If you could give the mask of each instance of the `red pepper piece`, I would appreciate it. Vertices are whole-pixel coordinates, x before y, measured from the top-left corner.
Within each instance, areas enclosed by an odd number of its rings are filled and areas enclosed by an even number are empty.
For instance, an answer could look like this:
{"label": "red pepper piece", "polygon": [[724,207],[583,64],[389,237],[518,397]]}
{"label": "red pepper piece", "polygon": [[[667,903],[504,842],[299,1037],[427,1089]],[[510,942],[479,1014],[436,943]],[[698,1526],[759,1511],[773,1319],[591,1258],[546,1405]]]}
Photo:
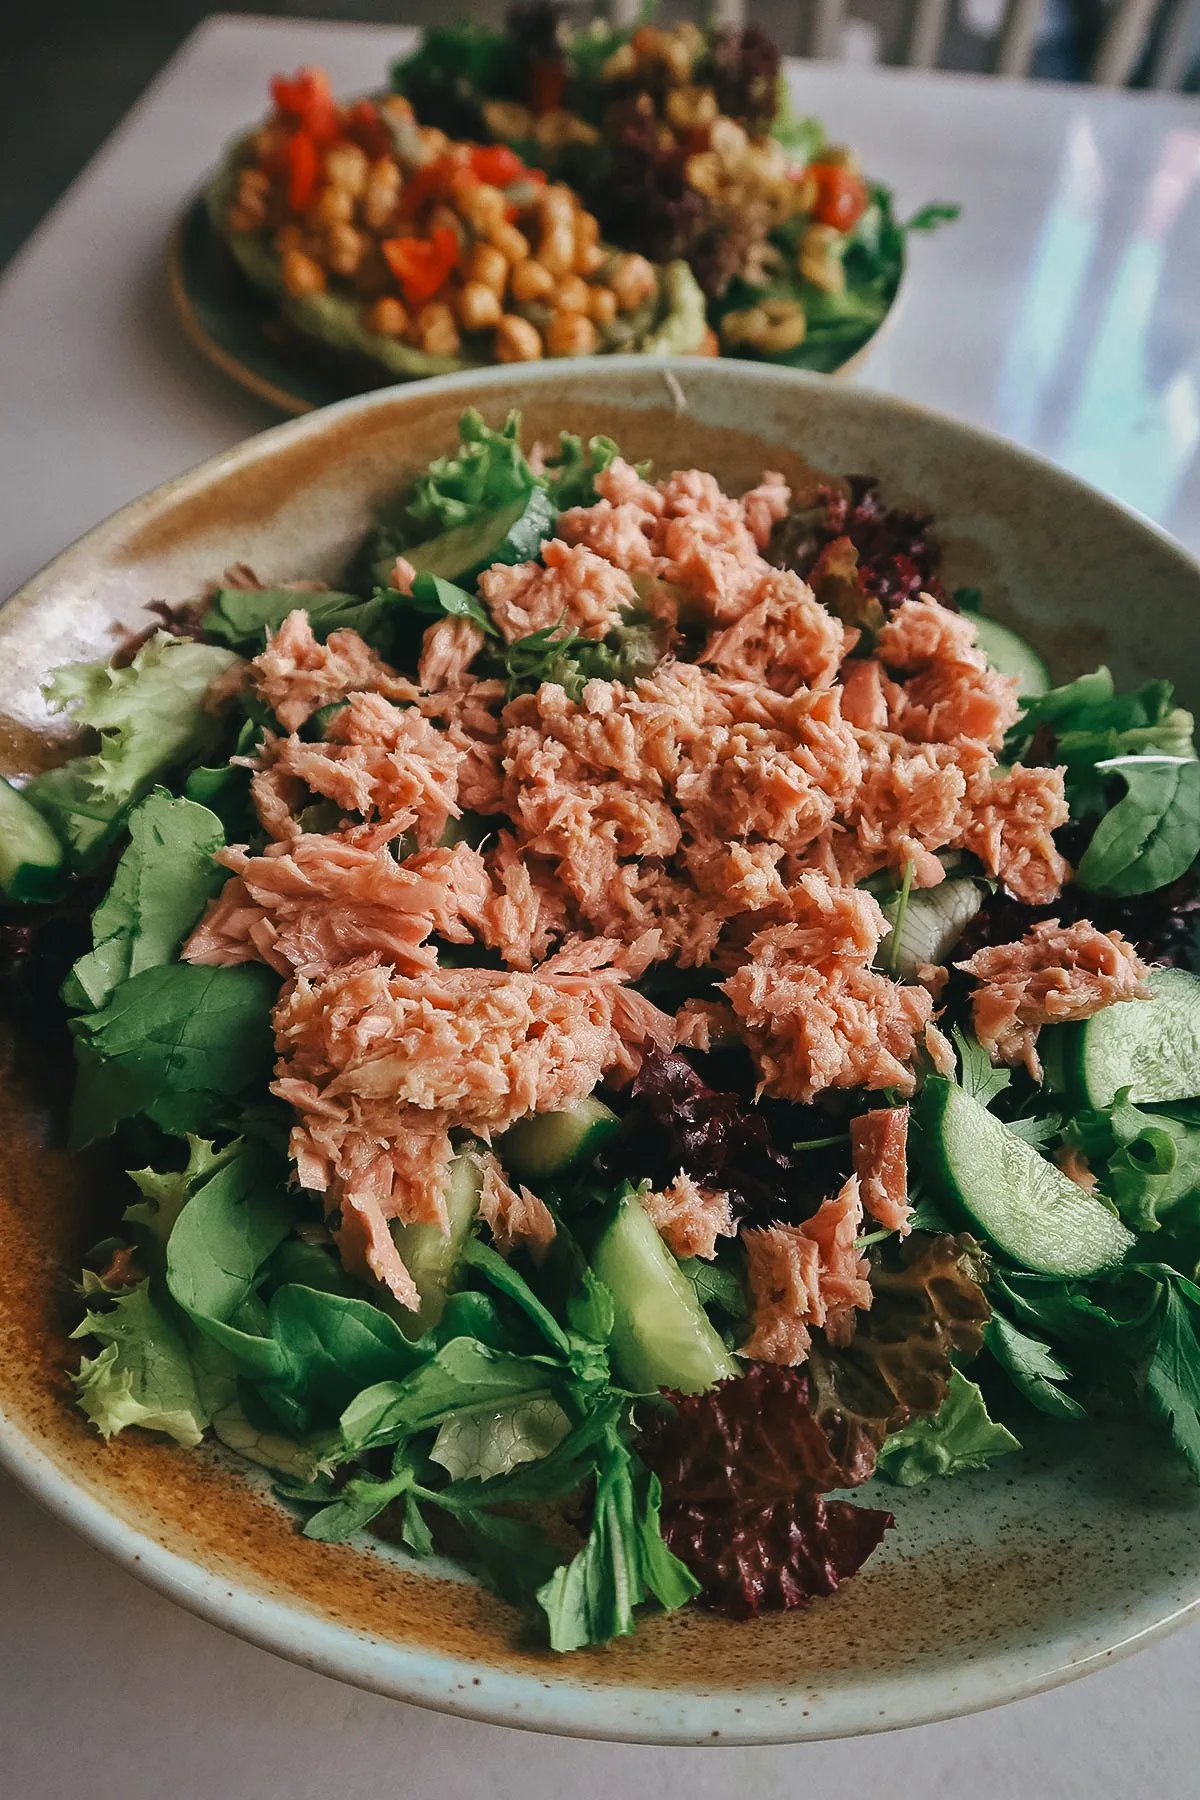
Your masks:
{"label": "red pepper piece", "polygon": [[278,112],[304,129],[319,146],[332,142],[339,134],[339,116],[327,75],[320,68],[304,67],[291,77],[278,76],[271,81],[270,90]]}
{"label": "red pepper piece", "polygon": [[422,305],[438,293],[459,261],[460,247],[457,235],[450,226],[438,226],[429,238],[404,237],[382,241],[381,249],[391,271],[401,288],[405,301],[411,306]]}
{"label": "red pepper piece", "polygon": [[303,212],[313,197],[320,169],[320,155],[316,142],[307,131],[299,130],[288,140],[286,152],[287,164],[288,202],[293,212]]}
{"label": "red pepper piece", "polygon": [[469,167],[474,175],[481,181],[500,188],[506,187],[521,178],[526,173],[519,157],[506,145],[498,144],[492,146],[472,148]]}
{"label": "red pepper piece", "polygon": [[343,119],[343,134],[359,146],[373,161],[391,153],[392,143],[389,131],[376,106],[368,100],[361,99],[348,109]]}

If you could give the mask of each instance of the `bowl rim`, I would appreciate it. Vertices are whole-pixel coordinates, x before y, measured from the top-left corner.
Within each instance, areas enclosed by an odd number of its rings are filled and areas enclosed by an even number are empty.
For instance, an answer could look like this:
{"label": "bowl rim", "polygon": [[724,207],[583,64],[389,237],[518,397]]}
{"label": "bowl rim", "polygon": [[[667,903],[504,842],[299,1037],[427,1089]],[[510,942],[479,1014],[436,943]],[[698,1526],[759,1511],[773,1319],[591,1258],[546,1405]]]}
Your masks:
{"label": "bowl rim", "polygon": [[[559,1735],[670,1745],[779,1743],[848,1736],[935,1722],[1033,1695],[1086,1674],[1178,1629],[1200,1613],[1200,1579],[1193,1598],[1164,1612],[1152,1596],[1099,1617],[1087,1632],[1057,1630],[1019,1646],[989,1650],[948,1675],[919,1669],[863,1678],[828,1692],[735,1688],[706,1692],[587,1683],[587,1660],[580,1659],[578,1681],[501,1668],[360,1631],[205,1566],[131,1524],[38,1446],[6,1408],[0,1394],[0,1467],[41,1506],[137,1578],[198,1616],[254,1644],[339,1680],[437,1711]],[[31,577],[4,604],[24,612],[75,561],[169,502],[204,490],[212,481],[270,458],[278,446],[321,434],[334,422],[389,406],[396,398],[451,397],[457,390],[512,387],[513,369],[500,367],[369,391],[273,426],[159,485],[90,528]],[[1200,563],[1160,525],[1037,454],[987,430],[906,399],[855,386],[854,400],[871,412],[901,414],[1022,461],[1067,493],[1083,491],[1134,525],[1198,581]],[[829,381],[821,374],[698,357],[654,359],[667,403],[685,410],[684,378],[817,391]],[[522,367],[518,380],[529,388],[562,381],[564,364],[544,363]],[[606,369],[649,375],[647,358],[608,358]]]}

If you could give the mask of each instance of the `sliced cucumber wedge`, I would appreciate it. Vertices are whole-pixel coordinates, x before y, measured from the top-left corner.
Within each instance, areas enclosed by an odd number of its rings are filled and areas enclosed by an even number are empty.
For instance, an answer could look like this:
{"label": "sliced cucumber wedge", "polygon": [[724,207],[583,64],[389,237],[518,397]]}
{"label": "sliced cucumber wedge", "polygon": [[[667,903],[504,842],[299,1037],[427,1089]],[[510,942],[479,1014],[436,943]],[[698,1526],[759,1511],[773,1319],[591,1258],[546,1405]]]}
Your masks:
{"label": "sliced cucumber wedge", "polygon": [[665,1246],[657,1230],[637,1197],[624,1197],[598,1241],[592,1256],[592,1270],[612,1293],[615,1317],[611,1348],[615,1368],[620,1380],[638,1393],[665,1388],[687,1393],[702,1391],[742,1371],[706,1315],[689,1280]]}
{"label": "sliced cucumber wedge", "polygon": [[983,903],[983,891],[979,884],[968,878],[949,878],[935,887],[910,893],[900,921],[898,946],[894,946],[895,921],[900,902],[894,900],[882,908],[893,929],[881,941],[877,954],[877,965],[904,980],[913,980],[920,965],[943,963]]}
{"label": "sliced cucumber wedge", "polygon": [[1052,1058],[1045,1066],[1052,1077],[1076,1103],[1097,1109],[1111,1104],[1120,1088],[1131,1087],[1133,1102],[1141,1104],[1195,1097],[1200,1089],[1200,978],[1178,968],[1154,971],[1149,978],[1150,999],[1110,1005],[1085,1022],[1045,1028],[1041,1036]]}
{"label": "sliced cucumber wedge", "polygon": [[0,890],[10,899],[22,902],[44,901],[54,898],[62,886],[65,857],[63,845],[45,818],[19,791],[0,777]]}
{"label": "sliced cucumber wedge", "polygon": [[[513,565],[535,559],[543,542],[552,535],[557,511],[544,489],[536,487],[507,506],[433,538],[404,553],[413,568],[469,587],[482,571],[496,564]],[[376,566],[377,579],[386,586],[390,579],[393,559],[387,559]]]}
{"label": "sliced cucumber wedge", "polygon": [[413,1278],[421,1298],[420,1309],[414,1313],[405,1311],[398,1320],[406,1334],[416,1339],[439,1322],[449,1294],[451,1282],[478,1211],[481,1177],[474,1159],[461,1153],[453,1163],[447,1193],[448,1231],[444,1234],[435,1224],[392,1224],[391,1231],[397,1250]]}
{"label": "sliced cucumber wedge", "polygon": [[1030,697],[1046,693],[1051,687],[1049,670],[1040,655],[1011,628],[980,614],[970,614],[976,629],[977,643],[993,668],[1002,674],[1016,677],[1020,697]]}
{"label": "sliced cucumber wedge", "polygon": [[926,1079],[917,1108],[917,1158],[937,1202],[986,1236],[1008,1259],[1030,1270],[1066,1279],[1096,1274],[1119,1265],[1134,1242],[1134,1234],[1098,1199],[1085,1192],[955,1083],[940,1076]]}
{"label": "sliced cucumber wedge", "polygon": [[514,1126],[500,1138],[497,1147],[504,1166],[521,1179],[532,1180],[558,1175],[594,1157],[600,1149],[620,1128],[619,1117],[600,1101],[591,1096],[568,1110],[531,1116]]}

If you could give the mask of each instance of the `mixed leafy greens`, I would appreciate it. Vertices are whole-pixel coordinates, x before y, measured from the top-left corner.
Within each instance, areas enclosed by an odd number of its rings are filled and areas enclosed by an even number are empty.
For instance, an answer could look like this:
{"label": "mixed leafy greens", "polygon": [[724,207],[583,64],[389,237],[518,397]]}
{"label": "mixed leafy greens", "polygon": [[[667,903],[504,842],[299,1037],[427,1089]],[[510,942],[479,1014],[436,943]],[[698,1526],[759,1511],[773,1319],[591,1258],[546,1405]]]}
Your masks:
{"label": "mixed leafy greens", "polygon": [[[208,1434],[267,1471],[308,1537],[340,1542],[371,1526],[415,1556],[454,1555],[529,1614],[556,1652],[630,1633],[643,1602],[671,1611],[697,1596],[738,1616],[805,1602],[856,1571],[893,1521],[838,1497],[877,1474],[902,1488],[981,1469],[1015,1450],[1030,1409],[1073,1427],[1091,1417],[1146,1418],[1200,1472],[1200,1082],[1200,979],[1178,968],[1154,977],[1150,996],[1041,1033],[1045,1079],[996,1066],[967,1028],[955,1025],[956,1074],[926,1074],[910,1153],[911,1233],[882,1228],[863,1237],[872,1297],[851,1335],[816,1330],[803,1368],[738,1359],[751,1307],[744,1253],[736,1239],[710,1259],[640,1248],[643,1192],[681,1175],[728,1196],[740,1222],[802,1221],[850,1170],[850,1123],[867,1096],[808,1106],[754,1098],[753,1071],[733,1053],[649,1049],[628,1092],[577,1122],[570,1151],[544,1151],[533,1179],[557,1229],[546,1254],[500,1253],[474,1212],[470,1140],[455,1141],[471,1207],[455,1258],[421,1323],[343,1267],[313,1195],[296,1186],[288,1154],[289,1108],[268,1093],[279,976],[260,962],[212,968],[179,961],[180,948],[226,877],[212,853],[255,829],[244,766],[273,720],[244,687],[213,710],[205,695],[302,605],[318,640],[347,625],[403,669],[431,618],[466,618],[483,629],[482,666],[517,694],[552,679],[576,695],[588,678],[631,679],[660,656],[651,619],[632,619],[600,642],[557,627],[502,646],[474,588],[477,564],[533,557],[562,508],[588,503],[617,446],[569,437],[537,470],[521,451],[515,416],[497,431],[468,413],[458,451],[416,476],[376,525],[341,590],[217,588],[189,636],[153,635],[126,664],[60,672],[50,695],[97,735],[97,747],[7,793],[17,848],[25,813],[52,825],[65,881],[104,878],[87,948],[63,981],[78,1069],[70,1130],[76,1146],[113,1138],[133,1183],[120,1234],[97,1245],[83,1278],[78,1404],[105,1438],[137,1425],[194,1448]],[[1083,848],[1058,912],[1077,918],[1108,905],[1150,961],[1186,962],[1177,928],[1200,850],[1200,796],[1190,720],[1162,681],[1122,697],[1105,669],[1026,699],[1004,754],[1066,767],[1073,831]],[[784,521],[778,559],[809,571],[831,541],[848,541],[860,601],[885,611],[937,577],[925,521],[886,512],[864,486],[829,498],[830,518]],[[1018,905],[961,856],[937,895],[966,880],[977,889],[938,958],[1009,941],[1048,910]],[[911,891],[911,872],[887,899],[895,935],[881,950],[892,973],[930,895]],[[707,992],[703,970],[649,971],[643,991]],[[944,996],[949,1020],[966,1020],[965,981],[954,973]],[[986,1134],[998,1134],[1012,1191],[999,1192]],[[419,568],[408,593],[389,580],[397,556]],[[449,535],[461,533],[452,572],[434,573]],[[1048,1263],[1041,1240],[1047,1217],[1064,1220]]]}

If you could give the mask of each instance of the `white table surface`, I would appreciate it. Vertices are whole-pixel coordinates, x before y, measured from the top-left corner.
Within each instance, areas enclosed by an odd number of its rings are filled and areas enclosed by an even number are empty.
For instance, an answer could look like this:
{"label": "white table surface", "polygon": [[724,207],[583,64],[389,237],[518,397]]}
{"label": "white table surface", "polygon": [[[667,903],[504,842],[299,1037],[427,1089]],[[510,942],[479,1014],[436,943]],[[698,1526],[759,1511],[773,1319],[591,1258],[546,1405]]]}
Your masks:
{"label": "white table surface", "polygon": [[[870,1794],[998,1800],[1031,1794],[1062,1800],[1181,1800],[1196,1793],[1200,1627],[1082,1683],[990,1714],[873,1739],[789,1748],[690,1751],[571,1743],[446,1719],[341,1687],[231,1639],[139,1586],[0,1480],[0,1792],[17,1800],[361,1800],[427,1794],[442,1800],[591,1800],[636,1789],[649,1800],[710,1800],[742,1793],[775,1800],[809,1789],[827,1800]],[[869,378],[1026,442],[1140,508],[1200,550],[1200,106],[1196,101],[811,65],[796,71],[796,97],[894,184],[903,211],[935,196],[964,202],[963,222],[914,248],[911,291]],[[378,28],[215,17],[195,34],[41,228],[0,284],[0,594],[9,592],[65,543],[131,497],[274,420],[264,408],[205,367],[175,331],[164,292],[161,249],[173,216],[224,140],[262,109],[269,74],[308,61],[323,62],[344,91],[374,85],[406,34]]]}

